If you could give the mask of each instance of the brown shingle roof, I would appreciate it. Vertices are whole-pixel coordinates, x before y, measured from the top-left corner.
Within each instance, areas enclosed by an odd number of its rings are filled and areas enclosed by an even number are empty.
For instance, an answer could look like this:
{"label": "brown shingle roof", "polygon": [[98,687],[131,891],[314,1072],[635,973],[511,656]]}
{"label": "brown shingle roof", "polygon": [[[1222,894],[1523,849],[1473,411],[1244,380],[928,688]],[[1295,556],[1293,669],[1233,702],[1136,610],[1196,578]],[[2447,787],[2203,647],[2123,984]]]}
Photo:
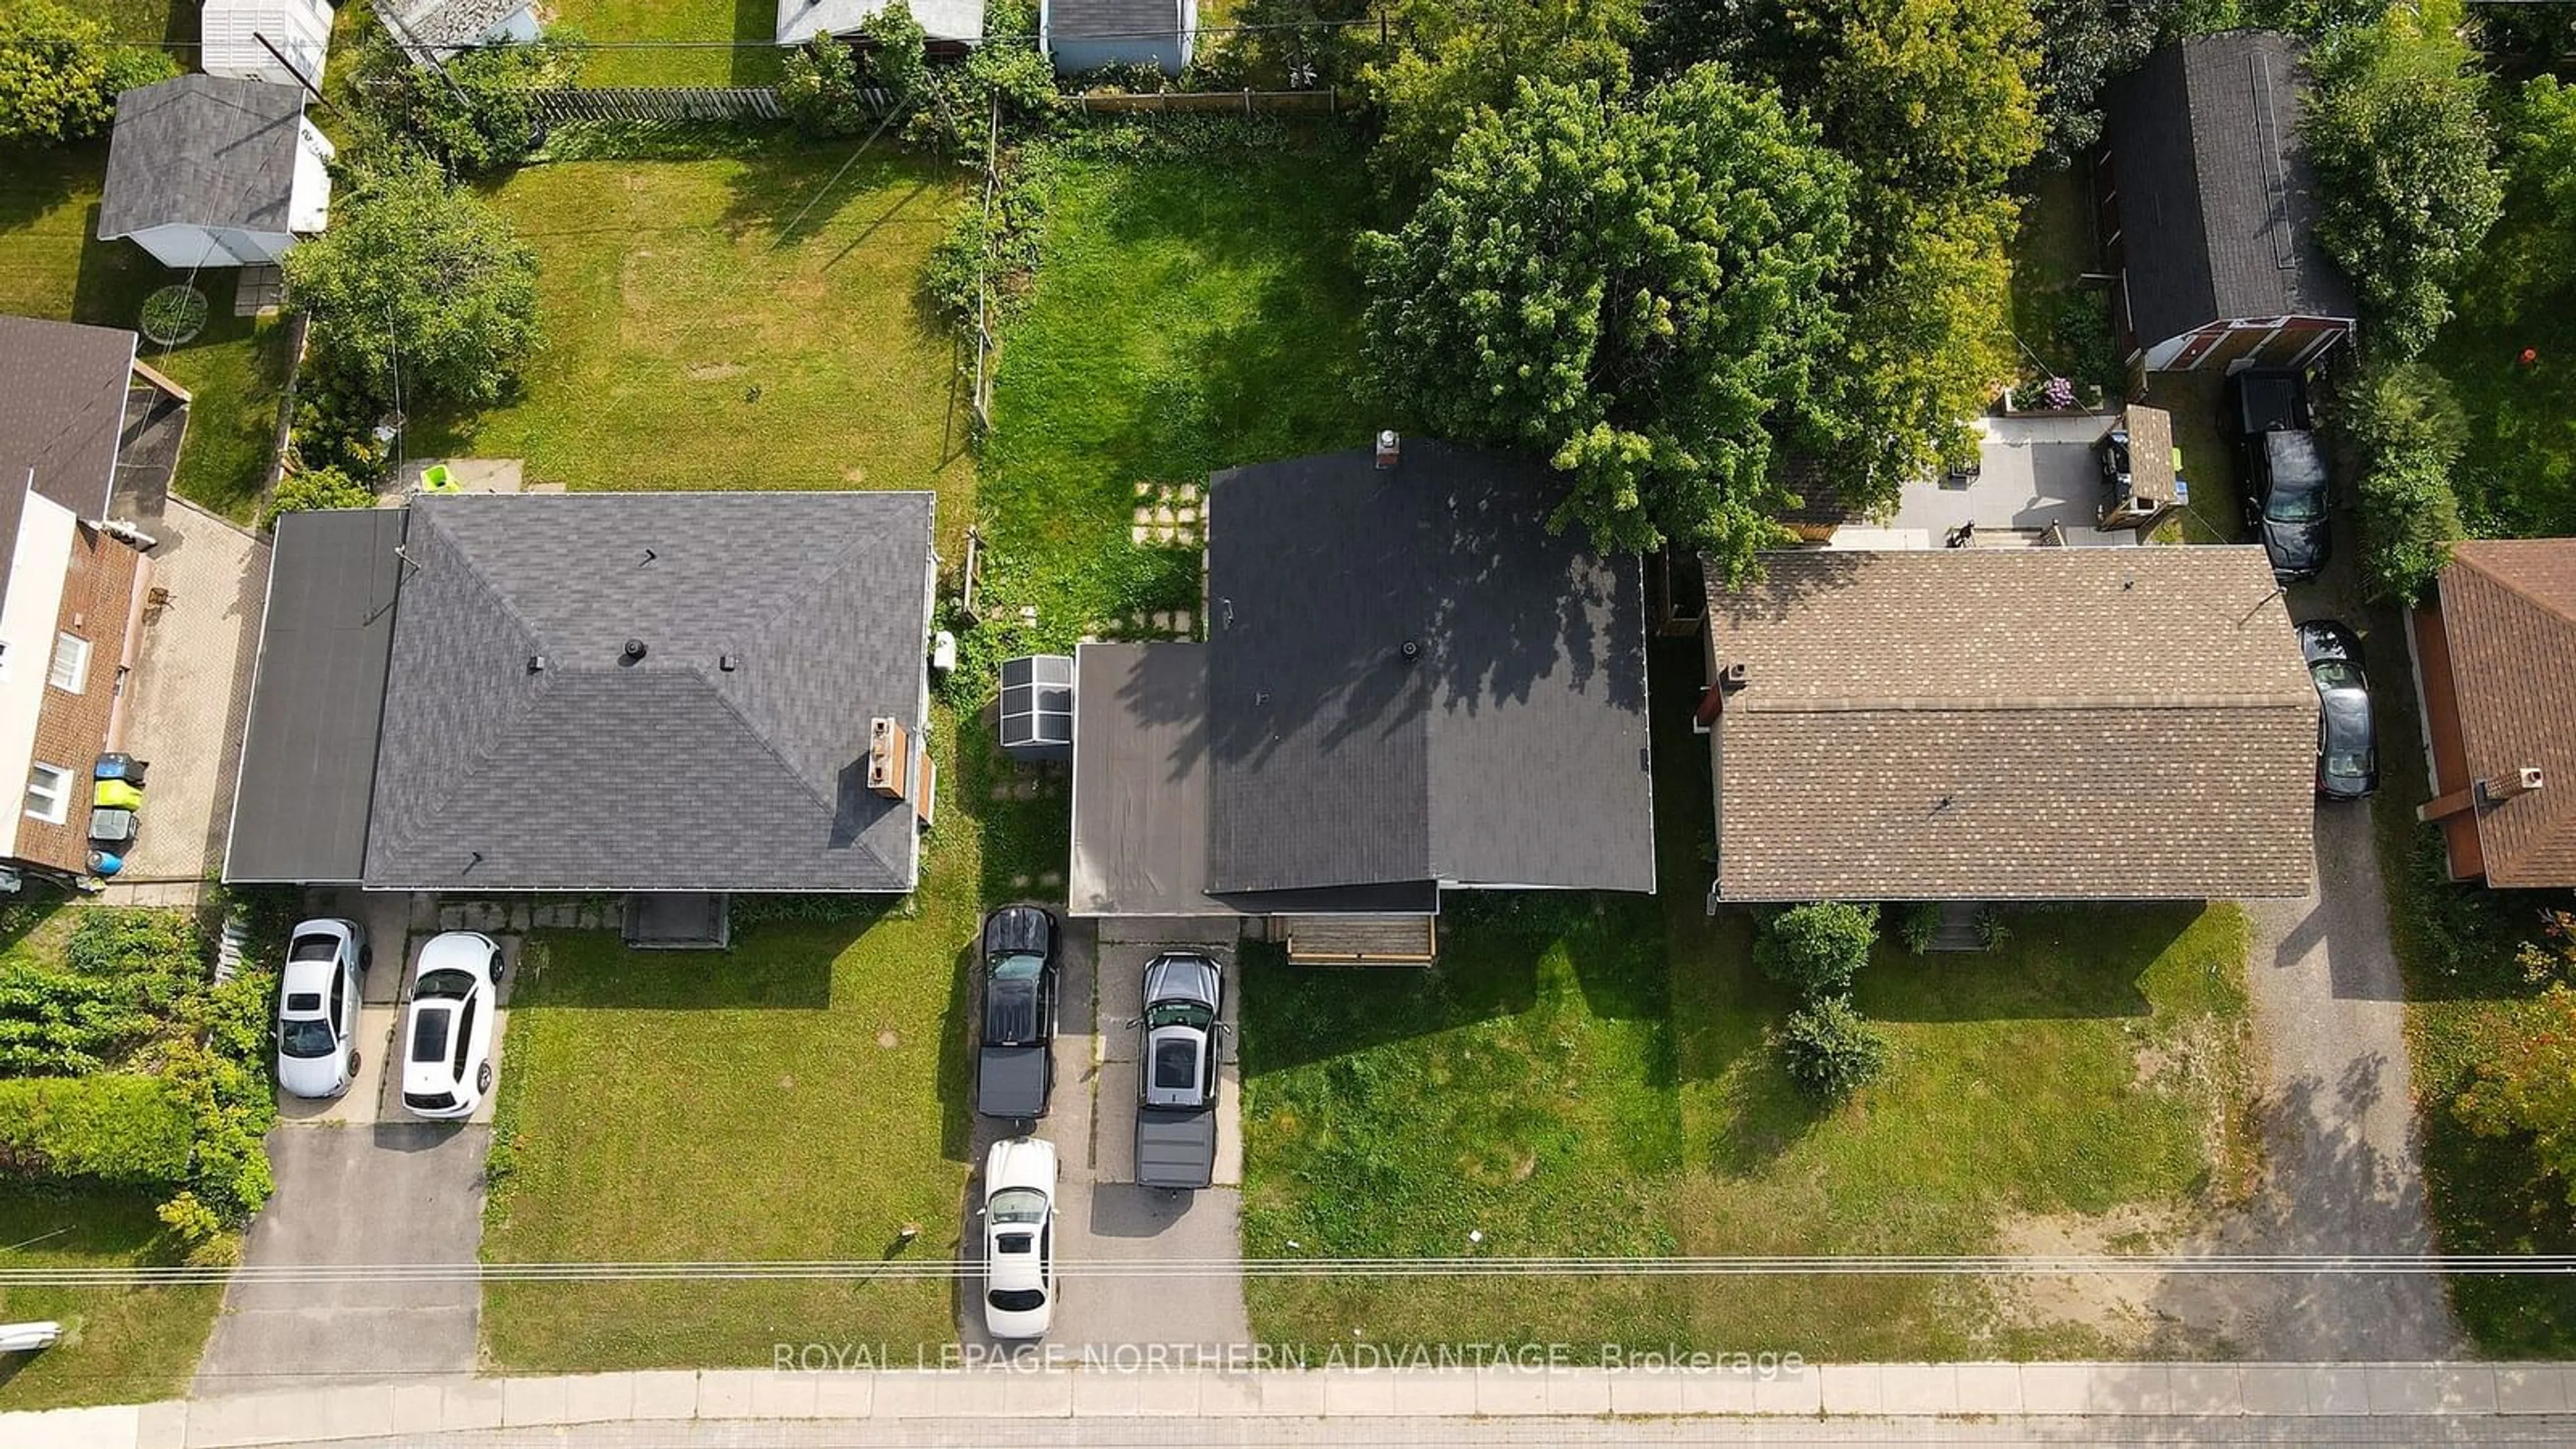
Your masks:
{"label": "brown shingle roof", "polygon": [[1711,590],[1710,621],[1717,664],[1746,664],[1747,684],[1728,696],[1711,740],[1718,771],[1719,894],[1731,899],[2181,899],[2302,894],[2310,883],[2315,698],[2261,549],[2236,547],[1814,552],[1770,554],[1766,581],[1740,594]]}
{"label": "brown shingle roof", "polygon": [[2456,690],[2461,736],[2471,781],[2533,764],[2544,770],[2545,787],[2477,811],[2477,829],[2489,884],[2515,887],[2576,886],[2576,732],[2569,728],[2576,715],[2576,539],[2463,540],[2439,577],[2441,610]]}

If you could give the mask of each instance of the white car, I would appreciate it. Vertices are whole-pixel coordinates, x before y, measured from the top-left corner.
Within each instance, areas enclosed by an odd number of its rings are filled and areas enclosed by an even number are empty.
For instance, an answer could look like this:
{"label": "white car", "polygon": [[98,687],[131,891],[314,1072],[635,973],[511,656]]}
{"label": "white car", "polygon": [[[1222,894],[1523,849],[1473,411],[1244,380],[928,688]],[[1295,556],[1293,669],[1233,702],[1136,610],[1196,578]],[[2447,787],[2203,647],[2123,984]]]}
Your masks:
{"label": "white car", "polygon": [[1048,1332],[1057,1285],[1051,1242],[1058,1160],[1052,1143],[1025,1137],[996,1142],[989,1151],[985,1169],[986,1288],[984,1303],[987,1331],[996,1339],[1035,1339]]}
{"label": "white car", "polygon": [[300,1098],[329,1099],[347,1092],[362,1062],[356,1043],[363,974],[372,959],[362,926],[352,920],[332,918],[302,921],[292,932],[282,976],[276,1028],[276,1078],[282,1090]]}
{"label": "white car", "polygon": [[458,930],[434,937],[424,948],[415,974],[411,1002],[400,1040],[404,1054],[401,1086],[404,1106],[417,1115],[437,1119],[463,1119],[472,1114],[491,1090],[494,1074],[491,1053],[503,959],[501,948],[486,935]]}

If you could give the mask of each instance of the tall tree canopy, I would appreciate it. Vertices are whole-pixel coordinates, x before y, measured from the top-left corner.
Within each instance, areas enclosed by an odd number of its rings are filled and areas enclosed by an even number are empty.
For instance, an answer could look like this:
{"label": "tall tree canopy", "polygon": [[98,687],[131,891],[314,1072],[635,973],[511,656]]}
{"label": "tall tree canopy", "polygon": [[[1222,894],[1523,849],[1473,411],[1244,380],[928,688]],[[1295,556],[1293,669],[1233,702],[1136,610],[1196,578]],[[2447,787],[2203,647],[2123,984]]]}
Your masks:
{"label": "tall tree canopy", "polygon": [[1520,78],[1597,83],[1607,95],[1625,91],[1629,80],[1629,43],[1644,31],[1640,0],[1406,0],[1401,44],[1387,57],[1364,66],[1362,77],[1384,106],[1384,127],[1375,157],[1382,176],[1400,196],[1419,193],[1479,108],[1500,109],[1511,102]]}
{"label": "tall tree canopy", "polygon": [[1553,525],[1582,521],[1605,550],[1644,550],[1669,539],[1712,548],[1740,576],[1779,531],[1768,516],[1782,499],[1771,473],[1774,435],[1816,439],[1830,433],[1829,369],[1844,330],[1827,285],[1846,257],[1853,172],[1775,98],[1702,65],[1634,99],[1585,84],[1522,80],[1508,110],[1475,112],[1422,204],[1400,231],[1361,238],[1370,291],[1365,344],[1382,383],[1430,425],[1464,439],[1536,449],[1570,480]]}
{"label": "tall tree canopy", "polygon": [[2471,67],[2473,56],[2459,36],[2459,0],[2399,0],[2373,25],[2336,30],[2314,52],[2318,92],[2302,126],[2319,184],[2318,240],[2352,280],[2371,326],[2370,345],[2405,357],[2420,352],[2451,313],[2451,294],[2466,261],[2501,213],[2504,183],[2495,164],[2496,140],[2483,108],[2484,80]]}
{"label": "tall tree canopy", "polygon": [[47,0],[12,0],[0,9],[0,146],[65,144],[103,134],[113,122],[117,97],[122,91],[177,76],[180,68],[165,52],[150,46],[116,44],[104,23]]}

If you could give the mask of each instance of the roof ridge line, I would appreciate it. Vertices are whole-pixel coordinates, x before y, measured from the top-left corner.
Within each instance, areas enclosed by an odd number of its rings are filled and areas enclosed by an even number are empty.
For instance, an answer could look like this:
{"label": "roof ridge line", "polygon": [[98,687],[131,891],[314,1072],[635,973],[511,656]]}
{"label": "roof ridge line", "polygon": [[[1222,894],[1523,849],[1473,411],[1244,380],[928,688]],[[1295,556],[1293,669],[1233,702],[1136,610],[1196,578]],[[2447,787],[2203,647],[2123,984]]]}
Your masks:
{"label": "roof ridge line", "polygon": [[767,733],[752,723],[735,704],[724,689],[707,677],[701,665],[689,664],[682,671],[706,688],[709,694],[726,713],[737,722],[788,779],[792,779],[808,798],[814,800],[826,813],[837,817],[837,801],[823,796],[787,759]]}
{"label": "roof ridge line", "polygon": [[[2571,626],[2576,626],[2576,601],[2565,605],[2528,588],[2520,578],[2491,569],[2474,562],[2475,555],[2484,550],[2472,549],[2470,570],[2493,582],[2510,595]],[[2554,542],[2569,543],[2570,549],[2576,549],[2576,544],[2565,540],[2465,540],[2470,543],[2493,543]],[[2507,553],[2523,551],[2507,549]]]}

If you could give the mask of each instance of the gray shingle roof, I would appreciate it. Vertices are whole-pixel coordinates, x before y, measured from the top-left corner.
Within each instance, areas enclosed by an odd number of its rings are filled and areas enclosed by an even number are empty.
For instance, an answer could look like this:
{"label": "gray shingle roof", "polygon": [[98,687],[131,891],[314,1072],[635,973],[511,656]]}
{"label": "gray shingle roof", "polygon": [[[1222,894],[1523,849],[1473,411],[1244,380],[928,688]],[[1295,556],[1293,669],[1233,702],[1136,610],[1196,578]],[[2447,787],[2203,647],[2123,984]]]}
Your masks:
{"label": "gray shingle roof", "polygon": [[1050,38],[1137,38],[1177,35],[1183,25],[1180,0],[1048,0],[1047,19]]}
{"label": "gray shingle roof", "polygon": [[132,331],[18,317],[0,317],[0,458],[21,485],[31,467],[37,493],[88,519],[103,515],[111,496],[137,339]]}
{"label": "gray shingle roof", "polygon": [[305,93],[298,87],[190,74],[120,95],[97,231],[101,240],[112,240],[159,225],[177,223],[286,232]]}
{"label": "gray shingle roof", "polygon": [[[412,560],[398,610],[365,876],[370,888],[626,890],[908,890],[916,879],[917,843],[910,805],[869,794],[863,783],[870,718],[885,714],[913,728],[922,718],[933,498],[927,493],[675,493],[536,496],[432,496],[415,500],[406,551]],[[628,638],[648,646],[640,663],[621,658]]]}
{"label": "gray shingle roof", "polygon": [[1711,739],[1718,780],[1719,894],[1737,900],[1896,899],[2191,899],[2302,894],[2312,874],[2312,760],[2316,698],[2260,548],[2199,547],[1772,553],[1763,582],[1742,592],[1710,591],[1714,663],[1746,665],[1747,683],[1726,696]]}
{"label": "gray shingle roof", "polygon": [[1601,560],[1576,535],[1551,536],[1543,524],[1562,487],[1539,465],[1408,439],[1400,467],[1380,472],[1365,448],[1220,473],[1210,487],[1209,749],[1212,767],[1207,888],[1217,894],[1427,881],[1651,891],[1654,887],[1641,574],[1636,559]]}
{"label": "gray shingle roof", "polygon": [[2298,315],[2348,319],[2357,315],[2348,285],[2314,240],[2315,185],[2298,129],[2306,84],[2299,40],[2272,32],[2241,30],[2190,38],[2162,48],[2105,90],[2106,136],[2117,188],[2132,325],[2144,347],[2218,320]]}

